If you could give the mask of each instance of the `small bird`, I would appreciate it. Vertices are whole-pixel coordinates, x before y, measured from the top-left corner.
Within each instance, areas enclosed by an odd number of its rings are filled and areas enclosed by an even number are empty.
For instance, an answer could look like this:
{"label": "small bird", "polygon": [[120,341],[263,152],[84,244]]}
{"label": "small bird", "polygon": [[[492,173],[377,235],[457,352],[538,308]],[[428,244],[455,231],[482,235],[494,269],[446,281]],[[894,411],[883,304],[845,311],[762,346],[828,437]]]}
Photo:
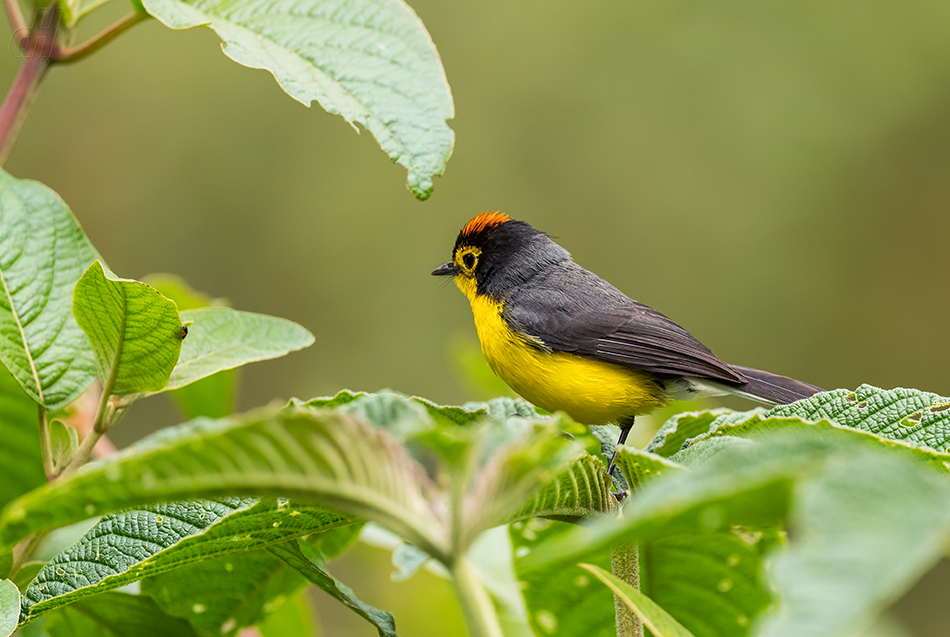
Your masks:
{"label": "small bird", "polygon": [[[735,394],[770,404],[787,404],[823,391],[816,386],[760,370],[727,364],[670,318],[630,298],[603,279],[573,262],[570,253],[527,223],[498,212],[485,212],[469,220],[456,239],[451,261],[433,270],[432,276],[451,276],[470,302],[482,351],[493,371],[521,396],[547,411],[563,411],[580,423],[591,425],[616,423],[621,429],[618,445],[624,444],[637,415],[645,415],[676,400],[687,400],[699,397]],[[613,474],[616,450],[607,471]]]}

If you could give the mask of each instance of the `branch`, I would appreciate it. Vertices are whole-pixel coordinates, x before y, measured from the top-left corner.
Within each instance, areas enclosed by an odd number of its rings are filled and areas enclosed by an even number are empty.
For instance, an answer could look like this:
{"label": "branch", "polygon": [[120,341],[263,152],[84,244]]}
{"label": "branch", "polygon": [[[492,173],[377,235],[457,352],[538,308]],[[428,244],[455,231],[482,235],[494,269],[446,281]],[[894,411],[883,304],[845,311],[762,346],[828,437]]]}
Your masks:
{"label": "branch", "polygon": [[133,26],[151,17],[148,13],[137,11],[126,16],[84,43],[76,47],[57,48],[51,56],[51,63],[66,64],[78,61],[90,55],[104,46]]}

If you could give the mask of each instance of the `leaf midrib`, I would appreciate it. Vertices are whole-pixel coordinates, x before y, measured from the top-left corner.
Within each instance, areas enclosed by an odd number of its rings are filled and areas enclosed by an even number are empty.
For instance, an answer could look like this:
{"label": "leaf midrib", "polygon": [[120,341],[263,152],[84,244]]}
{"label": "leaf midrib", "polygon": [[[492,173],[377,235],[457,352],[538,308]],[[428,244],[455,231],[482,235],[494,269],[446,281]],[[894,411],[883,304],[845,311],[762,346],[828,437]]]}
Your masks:
{"label": "leaf midrib", "polygon": [[15,321],[18,328],[25,353],[34,379],[41,404],[45,404],[45,400],[41,384],[32,354],[30,351],[24,328],[14,303],[13,297],[8,288],[2,268],[0,268],[0,286],[2,286],[4,293],[9,301],[11,313]]}

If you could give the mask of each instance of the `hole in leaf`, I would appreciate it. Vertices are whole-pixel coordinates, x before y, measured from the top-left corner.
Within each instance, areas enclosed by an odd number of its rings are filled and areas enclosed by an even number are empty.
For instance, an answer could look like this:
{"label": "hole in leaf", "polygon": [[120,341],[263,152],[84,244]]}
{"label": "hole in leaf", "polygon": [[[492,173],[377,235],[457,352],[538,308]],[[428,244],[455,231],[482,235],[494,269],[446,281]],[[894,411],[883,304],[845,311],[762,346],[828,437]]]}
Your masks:
{"label": "hole in leaf", "polygon": [[856,405],[858,409],[863,409],[867,407],[867,401],[861,401]]}
{"label": "hole in leaf", "polygon": [[852,403],[857,401],[856,393],[852,392],[847,395],[846,394],[845,400]]}
{"label": "hole in leaf", "polygon": [[950,401],[945,403],[940,403],[932,405],[930,408],[931,413],[938,413],[950,410]]}
{"label": "hole in leaf", "polygon": [[920,423],[922,418],[922,414],[919,410],[905,417],[901,420],[899,424],[903,427],[913,427]]}

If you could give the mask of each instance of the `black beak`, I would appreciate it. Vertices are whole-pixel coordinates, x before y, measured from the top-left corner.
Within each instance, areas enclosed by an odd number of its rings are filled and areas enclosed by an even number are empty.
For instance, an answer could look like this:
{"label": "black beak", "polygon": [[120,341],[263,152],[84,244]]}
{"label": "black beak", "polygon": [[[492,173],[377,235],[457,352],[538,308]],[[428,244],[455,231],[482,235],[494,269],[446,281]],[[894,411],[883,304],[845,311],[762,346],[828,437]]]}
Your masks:
{"label": "black beak", "polygon": [[434,276],[453,276],[458,273],[458,269],[453,262],[449,262],[440,266],[430,273]]}

